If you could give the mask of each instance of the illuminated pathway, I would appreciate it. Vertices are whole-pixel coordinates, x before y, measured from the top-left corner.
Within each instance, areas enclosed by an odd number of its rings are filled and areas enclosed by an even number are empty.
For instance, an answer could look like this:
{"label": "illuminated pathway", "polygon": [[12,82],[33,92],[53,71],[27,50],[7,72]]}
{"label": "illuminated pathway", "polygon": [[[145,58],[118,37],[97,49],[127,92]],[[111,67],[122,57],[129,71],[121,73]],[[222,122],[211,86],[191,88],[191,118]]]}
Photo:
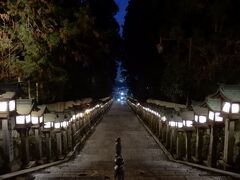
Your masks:
{"label": "illuminated pathway", "polygon": [[122,141],[122,153],[125,163],[125,180],[149,180],[160,179],[158,180],[167,179],[171,180],[178,179],[188,179],[197,180],[202,179],[206,180],[215,179],[231,179],[223,176],[210,175],[208,172],[200,170],[187,166],[168,161],[167,158],[152,137],[150,136],[134,114],[127,105],[120,105],[114,104],[108,113],[97,127],[96,130],[86,143],[82,151],[75,159],[66,163],[46,169],[42,171],[34,173],[35,179],[84,179],[113,179],[114,156],[115,152],[115,143],[114,141],[116,137],[121,137]]}

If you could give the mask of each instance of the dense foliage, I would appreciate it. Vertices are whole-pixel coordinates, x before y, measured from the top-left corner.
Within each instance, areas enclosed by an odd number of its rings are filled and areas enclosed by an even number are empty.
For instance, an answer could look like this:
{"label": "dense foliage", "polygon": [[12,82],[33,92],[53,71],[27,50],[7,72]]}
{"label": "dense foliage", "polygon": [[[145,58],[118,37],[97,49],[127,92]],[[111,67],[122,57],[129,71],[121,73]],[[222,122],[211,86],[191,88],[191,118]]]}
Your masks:
{"label": "dense foliage", "polygon": [[44,102],[59,100],[79,98],[88,96],[97,97],[110,95],[115,74],[115,63],[114,59],[118,51],[118,30],[119,28],[113,17],[118,9],[113,0],[104,0],[100,1],[88,0],[83,1],[71,0],[2,0],[0,6],[0,82],[4,82],[15,81],[20,78],[24,82],[29,81],[33,87],[36,81],[39,85],[40,100]]}
{"label": "dense foliage", "polygon": [[[150,97],[170,100],[174,101],[185,102],[188,98],[202,101],[204,97],[215,90],[219,83],[240,83],[239,73],[240,55],[240,26],[239,22],[240,14],[239,8],[240,2],[235,0],[212,0],[214,1],[202,0],[197,1],[185,0],[181,1],[175,0],[131,0],[128,7],[124,29],[125,57],[125,65],[128,72],[127,76],[129,85],[136,97],[142,98],[146,98]],[[157,48],[161,47],[159,53]]]}

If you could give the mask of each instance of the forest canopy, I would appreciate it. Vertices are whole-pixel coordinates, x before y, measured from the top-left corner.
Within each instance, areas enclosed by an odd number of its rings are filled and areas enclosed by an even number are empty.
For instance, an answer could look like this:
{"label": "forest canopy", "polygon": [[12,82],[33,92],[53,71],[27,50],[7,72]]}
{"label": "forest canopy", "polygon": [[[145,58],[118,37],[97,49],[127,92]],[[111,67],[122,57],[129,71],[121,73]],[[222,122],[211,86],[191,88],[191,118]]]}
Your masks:
{"label": "forest canopy", "polygon": [[119,10],[113,0],[104,0],[100,1],[92,0],[79,1],[73,0],[2,0],[0,5],[0,82],[8,82],[15,81],[20,78],[24,82],[30,82],[34,92],[34,84],[38,82],[40,97],[42,102],[47,102],[59,100],[79,98],[88,96],[97,97],[101,97],[110,95],[112,90],[115,74],[115,58],[118,52],[118,46],[120,38],[118,34],[119,28],[114,18],[115,13]]}
{"label": "forest canopy", "polygon": [[125,51],[124,65],[128,71],[127,79],[134,96],[144,99],[149,97],[169,100],[181,102],[185,102],[187,98],[198,100],[203,100],[206,95],[215,91],[218,85],[222,83],[228,84],[239,83],[240,66],[240,13],[239,9],[240,5],[240,1],[232,0],[215,0],[211,1],[205,0],[200,0],[196,1],[186,0],[181,1],[177,0],[131,0],[127,9],[127,13],[123,32]]}

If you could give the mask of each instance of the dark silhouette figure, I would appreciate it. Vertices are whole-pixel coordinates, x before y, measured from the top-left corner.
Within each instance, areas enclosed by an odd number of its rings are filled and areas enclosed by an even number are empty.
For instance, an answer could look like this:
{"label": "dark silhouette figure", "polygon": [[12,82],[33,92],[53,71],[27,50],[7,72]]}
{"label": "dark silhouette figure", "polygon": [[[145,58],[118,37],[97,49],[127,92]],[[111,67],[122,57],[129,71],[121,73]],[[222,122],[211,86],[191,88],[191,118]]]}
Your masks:
{"label": "dark silhouette figure", "polygon": [[114,141],[116,142],[115,145],[116,154],[115,157],[114,175],[114,179],[117,180],[124,180],[124,169],[123,167],[124,161],[121,154],[121,140],[122,139],[118,138]]}
{"label": "dark silhouette figure", "polygon": [[114,174],[114,179],[117,180],[124,180],[124,170],[123,166],[124,162],[122,157],[120,156],[116,156],[115,159]]}
{"label": "dark silhouette figure", "polygon": [[115,142],[116,154],[117,156],[121,156],[121,140],[122,139],[118,138],[115,140],[116,144]]}

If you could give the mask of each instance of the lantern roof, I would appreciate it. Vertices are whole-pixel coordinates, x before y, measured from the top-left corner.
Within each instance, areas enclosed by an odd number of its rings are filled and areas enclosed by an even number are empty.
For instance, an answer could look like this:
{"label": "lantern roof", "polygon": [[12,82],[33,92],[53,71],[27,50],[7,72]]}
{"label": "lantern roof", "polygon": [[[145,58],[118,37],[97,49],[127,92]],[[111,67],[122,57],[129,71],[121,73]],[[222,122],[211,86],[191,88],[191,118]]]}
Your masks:
{"label": "lantern roof", "polygon": [[181,121],[182,120],[180,116],[175,112],[170,112],[172,113],[166,113],[166,115],[165,115],[168,121]]}
{"label": "lantern roof", "polygon": [[174,103],[173,102],[169,102],[158,100],[149,99],[148,98],[147,103],[150,103],[155,104],[159,106],[163,106],[169,108],[173,108],[177,111],[181,111],[179,110],[187,108],[186,107],[186,105]]}
{"label": "lantern roof", "polygon": [[47,106],[45,105],[40,105],[36,107],[39,109],[37,110],[33,110],[31,113],[32,116],[35,117],[39,117],[43,116],[43,115],[47,110]]}
{"label": "lantern roof", "polygon": [[33,109],[34,105],[34,103],[33,99],[17,99],[16,102],[16,112],[20,115],[29,115]]}
{"label": "lantern roof", "polygon": [[65,112],[61,112],[63,113],[56,113],[56,121],[62,121],[69,120],[71,116],[67,113]]}
{"label": "lantern roof", "polygon": [[178,115],[174,115],[173,118],[173,120],[178,122],[182,122],[182,117]]}
{"label": "lantern roof", "polygon": [[92,102],[93,101],[92,98],[85,98],[81,99],[81,100],[83,104],[88,104]]}
{"label": "lantern roof", "polygon": [[184,111],[180,113],[182,119],[185,120],[194,120],[194,111]]}
{"label": "lantern roof", "polygon": [[13,99],[15,97],[16,93],[17,92],[6,91],[8,92],[4,92],[3,94],[0,94],[0,101],[9,100]]}
{"label": "lantern roof", "polygon": [[70,113],[71,114],[75,114],[76,112],[80,112],[87,108],[89,106],[87,106],[83,104],[79,105],[74,105],[70,108],[69,108],[66,110],[64,111]]}
{"label": "lantern roof", "polygon": [[196,113],[194,114],[205,116],[207,116],[208,112],[208,109],[197,105],[192,105],[193,111]]}
{"label": "lantern roof", "polygon": [[47,122],[54,122],[57,118],[57,117],[56,113],[52,112],[50,113],[45,113],[44,116],[44,121]]}
{"label": "lantern roof", "polygon": [[205,102],[209,109],[211,109],[213,111],[219,111],[217,112],[221,111],[221,99],[219,98],[215,98],[207,97],[206,100],[206,102]]}
{"label": "lantern roof", "polygon": [[174,116],[175,115],[170,114],[166,114],[166,117],[168,121],[172,121]]}
{"label": "lantern roof", "polygon": [[[111,99],[110,95],[109,97],[107,97],[99,99],[100,101],[104,103],[105,102]],[[132,99],[130,100],[134,100],[136,101],[138,100]]]}
{"label": "lantern roof", "polygon": [[63,112],[65,108],[65,102],[55,102],[57,103],[48,104],[46,105],[48,110],[52,112]]}
{"label": "lantern roof", "polygon": [[64,105],[65,106],[64,109],[67,109],[72,108],[75,103],[73,102],[75,101],[66,101]]}
{"label": "lantern roof", "polygon": [[73,105],[76,106],[80,106],[82,103],[82,101],[80,100],[75,100]]}
{"label": "lantern roof", "polygon": [[219,91],[223,97],[224,98],[232,102],[240,102],[240,84],[236,85],[221,85],[219,89]]}

